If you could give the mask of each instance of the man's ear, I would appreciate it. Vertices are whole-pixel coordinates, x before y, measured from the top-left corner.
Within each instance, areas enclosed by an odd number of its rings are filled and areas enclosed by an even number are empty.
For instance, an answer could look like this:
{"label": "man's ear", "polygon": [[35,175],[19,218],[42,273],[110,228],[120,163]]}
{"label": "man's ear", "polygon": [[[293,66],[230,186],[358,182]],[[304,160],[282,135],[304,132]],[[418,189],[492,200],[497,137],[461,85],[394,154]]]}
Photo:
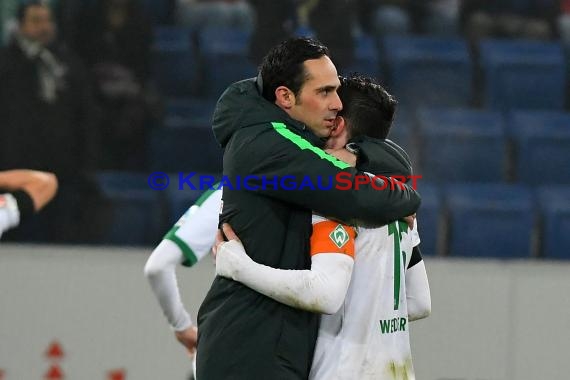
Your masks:
{"label": "man's ear", "polygon": [[344,147],[348,140],[347,135],[347,128],[345,119],[343,117],[337,116],[334,126],[330,129],[329,136],[327,143],[327,147],[333,149],[340,149]]}
{"label": "man's ear", "polygon": [[276,104],[282,108],[285,109],[291,109],[292,107],[295,103],[295,96],[292,91],[288,88],[284,86],[279,86],[275,91],[276,100]]}
{"label": "man's ear", "polygon": [[345,134],[346,126],[346,120],[341,116],[337,116],[335,119],[333,128],[331,128],[330,135],[330,137],[336,137],[341,136],[344,132]]}

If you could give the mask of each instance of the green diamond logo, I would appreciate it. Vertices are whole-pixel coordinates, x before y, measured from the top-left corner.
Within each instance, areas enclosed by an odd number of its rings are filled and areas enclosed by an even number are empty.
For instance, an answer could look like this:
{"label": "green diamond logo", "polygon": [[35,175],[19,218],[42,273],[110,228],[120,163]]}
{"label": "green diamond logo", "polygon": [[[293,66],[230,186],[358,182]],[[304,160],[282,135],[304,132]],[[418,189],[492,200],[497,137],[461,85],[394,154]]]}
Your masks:
{"label": "green diamond logo", "polygon": [[342,248],[349,240],[349,235],[343,226],[339,224],[331,233],[329,236],[330,238],[333,242],[338,248]]}

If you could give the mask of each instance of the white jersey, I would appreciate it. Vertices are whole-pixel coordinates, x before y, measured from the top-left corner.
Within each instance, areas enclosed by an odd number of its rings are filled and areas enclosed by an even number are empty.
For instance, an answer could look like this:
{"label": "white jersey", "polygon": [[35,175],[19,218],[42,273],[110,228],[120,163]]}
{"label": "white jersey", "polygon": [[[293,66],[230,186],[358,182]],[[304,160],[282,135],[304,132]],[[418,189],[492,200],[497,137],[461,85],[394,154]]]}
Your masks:
{"label": "white jersey", "polygon": [[322,316],[310,378],[317,380],[352,380],[415,379],[411,355],[405,281],[405,271],[410,261],[413,247],[420,243],[416,225],[410,234],[407,224],[400,222],[394,222],[387,226],[375,229],[357,228],[358,235],[355,241],[355,250],[356,254],[354,270],[344,304],[336,314]]}
{"label": "white jersey", "polygon": [[185,213],[165,236],[164,239],[174,242],[181,250],[185,258],[183,265],[187,266],[191,266],[208,254],[215,240],[215,236],[218,228],[218,220],[221,209],[222,201],[222,190],[209,190],[202,195],[192,207]]}

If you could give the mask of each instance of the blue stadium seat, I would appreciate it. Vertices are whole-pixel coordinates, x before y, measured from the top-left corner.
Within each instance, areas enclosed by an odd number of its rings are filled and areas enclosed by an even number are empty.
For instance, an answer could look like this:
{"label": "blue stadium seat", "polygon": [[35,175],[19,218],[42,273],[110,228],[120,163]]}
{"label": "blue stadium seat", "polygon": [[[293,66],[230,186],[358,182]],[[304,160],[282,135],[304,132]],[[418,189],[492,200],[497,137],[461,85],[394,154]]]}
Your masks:
{"label": "blue stadium seat", "polygon": [[151,53],[151,63],[152,77],[163,94],[170,96],[189,96],[195,91],[199,70],[198,63],[194,47],[191,41],[191,30],[187,28],[175,27],[163,27],[155,28],[154,36],[154,40]]}
{"label": "blue stadium seat", "polygon": [[486,40],[480,43],[480,61],[485,80],[484,101],[486,106],[495,109],[505,110],[518,108],[535,109],[562,109],[565,102],[565,94],[566,78],[563,52],[560,44],[519,40]]}
{"label": "blue stadium seat", "polygon": [[543,187],[538,189],[538,201],[540,206],[542,223],[541,246],[542,255],[547,258],[564,259],[570,259],[570,186],[559,186],[553,186]]}
{"label": "blue stadium seat", "polygon": [[199,37],[200,53],[204,64],[205,72],[204,82],[206,95],[211,98],[218,98],[227,87],[232,83],[250,77],[256,76],[257,70],[254,64],[249,60],[248,55],[250,37],[250,33],[237,28],[205,28],[199,32]]}
{"label": "blue stadium seat", "polygon": [[375,40],[371,36],[365,35],[360,35],[355,37],[355,46],[354,59],[351,65],[345,69],[342,74],[347,75],[351,73],[357,73],[366,75],[375,78],[380,78],[380,64],[378,51],[378,47]]}
{"label": "blue stadium seat", "polygon": [[104,234],[102,243],[117,245],[153,245],[157,243],[161,232],[164,228],[165,217],[160,204],[160,194],[149,187],[147,175],[138,173],[109,171],[96,173],[96,179],[101,189],[104,199],[110,203],[112,214],[108,228]]}
{"label": "blue stadium seat", "polygon": [[446,186],[446,195],[449,229],[449,254],[455,256],[503,258],[530,257],[533,231],[535,223],[531,190],[521,186],[496,184],[458,184]]}
{"label": "blue stadium seat", "polygon": [[417,182],[417,189],[421,195],[422,199],[422,203],[420,208],[417,213],[418,226],[421,242],[420,246],[422,254],[432,256],[439,255],[440,243],[440,238],[441,234],[440,227],[442,215],[442,203],[439,188],[420,179]]}
{"label": "blue stadium seat", "polygon": [[210,126],[192,126],[185,123],[173,123],[162,128],[157,128],[151,132],[150,143],[150,164],[153,171],[170,172],[189,171],[212,172],[221,172],[222,168],[222,150],[214,137]]}
{"label": "blue stadium seat", "polygon": [[424,180],[452,182],[456,181],[489,182],[501,181],[504,176],[506,161],[506,143],[503,119],[500,113],[465,109],[423,108],[418,110],[419,135],[419,158],[416,162],[421,166],[417,173],[422,175]]}
{"label": "blue stadium seat", "polygon": [[192,98],[171,98],[166,101],[165,118],[165,124],[170,125],[181,124],[185,123],[190,126],[211,126],[212,117],[216,102],[210,99]]}
{"label": "blue stadium seat", "polygon": [[472,66],[466,42],[460,39],[452,38],[391,36],[384,38],[383,60],[385,60],[387,65],[388,87],[396,96],[401,103],[416,105],[464,106],[471,104],[472,92]]}
{"label": "blue stadium seat", "polygon": [[508,119],[508,132],[514,143],[516,162],[517,179],[530,184],[553,183],[565,183],[570,184],[570,171],[568,167],[570,160],[570,113],[539,111],[516,111],[510,113]]}

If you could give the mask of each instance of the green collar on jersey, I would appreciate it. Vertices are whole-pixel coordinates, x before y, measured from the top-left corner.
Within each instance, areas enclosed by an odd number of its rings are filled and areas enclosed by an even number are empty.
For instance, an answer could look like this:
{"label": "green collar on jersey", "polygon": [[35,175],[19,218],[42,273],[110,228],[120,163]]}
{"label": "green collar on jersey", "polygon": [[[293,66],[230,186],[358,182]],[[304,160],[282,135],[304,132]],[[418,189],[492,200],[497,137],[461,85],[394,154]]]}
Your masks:
{"label": "green collar on jersey", "polygon": [[195,205],[200,206],[216,191],[222,188],[220,186],[221,181],[218,181],[202,194],[197,200],[194,204]]}

